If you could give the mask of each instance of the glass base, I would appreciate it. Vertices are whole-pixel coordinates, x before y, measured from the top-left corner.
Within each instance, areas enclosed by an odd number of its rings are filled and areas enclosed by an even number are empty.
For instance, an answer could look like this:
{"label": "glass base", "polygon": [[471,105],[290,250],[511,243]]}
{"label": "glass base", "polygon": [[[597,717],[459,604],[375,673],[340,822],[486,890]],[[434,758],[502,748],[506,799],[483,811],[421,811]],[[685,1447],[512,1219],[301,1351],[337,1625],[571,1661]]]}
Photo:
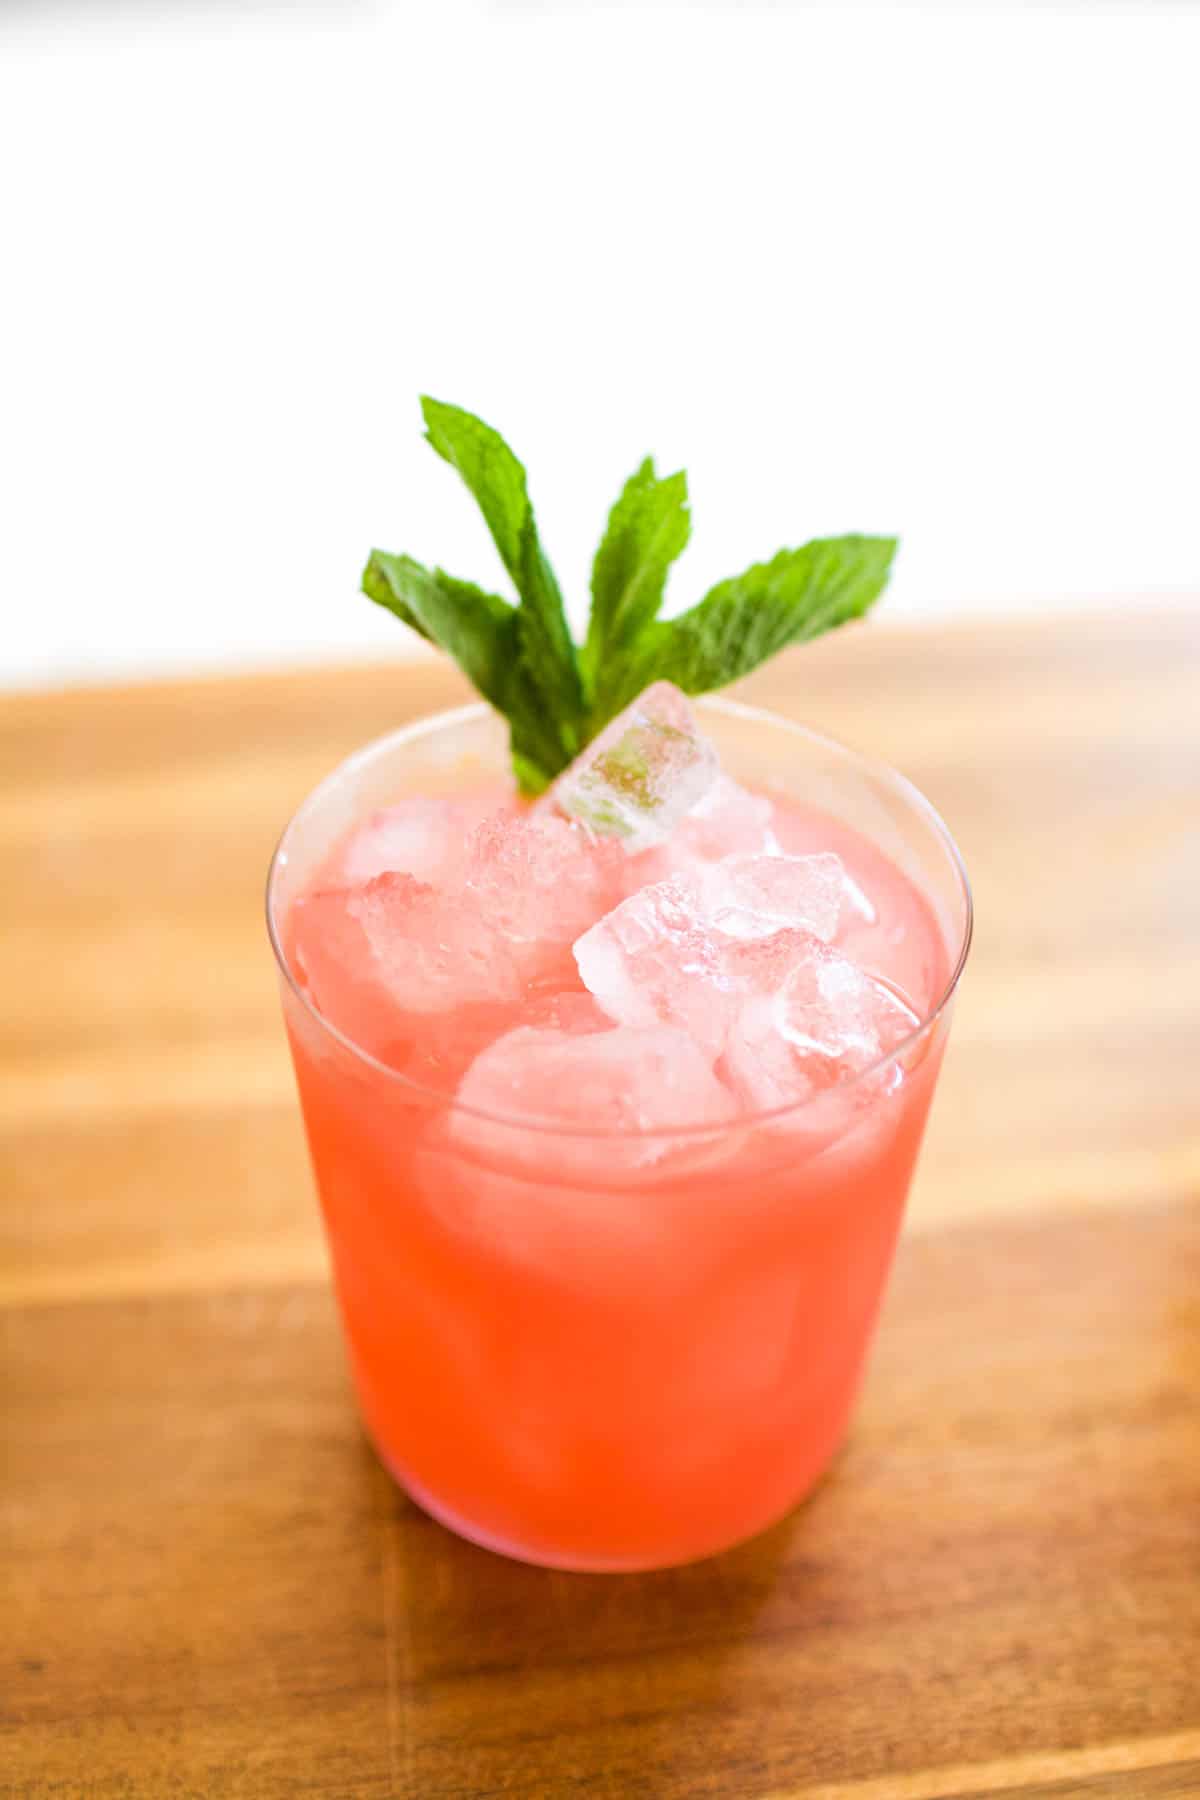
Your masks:
{"label": "glass base", "polygon": [[581,1574],[622,1574],[654,1572],[699,1563],[731,1551],[773,1529],[814,1495],[832,1470],[844,1447],[839,1443],[810,1480],[788,1504],[746,1532],[679,1557],[653,1558],[637,1557],[609,1559],[534,1551],[496,1537],[455,1513],[407,1477],[381,1453],[377,1444],[370,1440],[382,1467],[403,1493],[432,1520],[456,1536],[484,1550],[530,1566]]}

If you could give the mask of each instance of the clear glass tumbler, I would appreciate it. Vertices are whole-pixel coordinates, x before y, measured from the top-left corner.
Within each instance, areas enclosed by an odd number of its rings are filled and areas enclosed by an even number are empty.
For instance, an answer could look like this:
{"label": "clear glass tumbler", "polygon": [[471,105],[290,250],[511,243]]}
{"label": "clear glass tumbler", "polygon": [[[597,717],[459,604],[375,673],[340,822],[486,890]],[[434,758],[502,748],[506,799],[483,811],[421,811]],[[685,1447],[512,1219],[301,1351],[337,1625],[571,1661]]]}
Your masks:
{"label": "clear glass tumbler", "polygon": [[287,1027],[362,1420],[384,1463],[416,1502],[452,1529],[486,1547],[539,1564],[592,1571],[655,1568],[707,1556],[754,1534],[788,1511],[816,1482],[844,1437],[880,1302],[971,936],[971,901],[962,862],[940,817],[904,778],[790,722],[722,700],[701,702],[705,728],[738,781],[811,809],[865,839],[925,900],[943,957],[933,999],[906,1040],[877,1065],[811,1101],[725,1126],[684,1128],[656,1139],[473,1114],[376,1061],[316,1012],[287,956],[287,910],[338,838],[373,810],[410,794],[454,793],[505,776],[507,734],[488,708],[475,706],[408,726],[352,755],[309,796],[286,829],[270,869],[267,905]]}

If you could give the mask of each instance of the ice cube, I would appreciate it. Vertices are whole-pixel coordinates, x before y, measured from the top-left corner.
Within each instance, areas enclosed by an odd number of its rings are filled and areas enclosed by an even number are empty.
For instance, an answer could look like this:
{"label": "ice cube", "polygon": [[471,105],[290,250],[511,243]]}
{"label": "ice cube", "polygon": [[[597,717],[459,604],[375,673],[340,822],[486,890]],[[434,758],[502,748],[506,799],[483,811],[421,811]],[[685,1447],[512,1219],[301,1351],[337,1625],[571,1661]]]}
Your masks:
{"label": "ice cube", "polygon": [[356,1043],[376,1054],[404,1034],[404,1014],[428,1014],[490,1002],[507,1005],[523,992],[523,977],[514,956],[474,905],[404,874],[386,873],[360,886],[320,889],[298,900],[292,912],[292,947],[299,969],[318,1009]]}
{"label": "ice cube", "polygon": [[535,820],[510,814],[490,816],[464,839],[465,803],[432,801],[388,809],[361,840],[346,846],[351,866],[367,869],[398,854],[440,869],[446,880],[441,886],[392,869],[356,883],[337,881],[304,896],[294,908],[293,929],[297,962],[319,1010],[356,1042],[376,1053],[414,1031],[403,1015],[428,1015],[517,1002],[537,983],[564,990],[575,977],[570,942],[613,905],[622,891],[617,872],[625,860],[618,844],[596,842],[584,828],[553,816]]}
{"label": "ice cube", "polygon": [[505,1002],[519,997],[523,983],[515,961],[472,896],[436,889],[405,876],[383,875],[353,893],[348,908],[360,923],[389,993],[404,1010],[421,1014],[487,1001]]}
{"label": "ice cube", "polygon": [[[673,1151],[672,1131],[730,1122],[737,1109],[731,1093],[717,1078],[711,1060],[687,1033],[667,1027],[617,1027],[581,1036],[523,1026],[507,1033],[482,1052],[467,1072],[457,1093],[463,1109],[451,1114],[451,1132],[458,1140],[484,1153],[528,1162],[533,1166],[577,1164],[601,1178],[611,1166],[639,1166],[659,1161]],[[533,1122],[533,1131],[495,1123],[506,1119]],[[558,1133],[536,1133],[537,1123],[560,1128]],[[598,1147],[594,1134],[613,1138],[607,1148]],[[562,1132],[582,1133],[585,1140],[574,1144]],[[616,1134],[662,1133],[642,1138]]]}
{"label": "ice cube", "polygon": [[800,961],[788,977],[776,1007],[776,1020],[781,1034],[801,1055],[822,1057],[838,1063],[847,1071],[857,1072],[899,1045],[919,1024],[918,1016],[898,992],[884,982],[866,973],[845,957],[828,950]]}
{"label": "ice cube", "polygon": [[761,854],[777,849],[772,826],[774,807],[765,796],[752,794],[722,770],[681,823],[676,839],[695,857],[711,861],[735,854]]}
{"label": "ice cube", "polygon": [[[815,939],[795,937],[787,948],[788,968],[747,984],[747,996],[725,1043],[725,1068],[744,1105],[763,1111],[799,1102],[867,1069],[900,1044],[920,1023],[914,1011],[896,991]],[[739,956],[775,950],[775,939],[745,947]]]}
{"label": "ice cube", "polygon": [[462,877],[468,835],[499,806],[492,797],[477,800],[451,799],[429,796],[411,796],[375,812],[349,835],[332,870],[335,880],[355,887],[385,873],[405,873],[432,885],[447,885]]}
{"label": "ice cube", "polygon": [[714,747],[701,733],[686,695],[667,681],[651,685],[595,739],[557,781],[545,803],[582,822],[598,835],[618,838],[631,855],[665,841],[690,810],[703,798],[718,777],[718,761]]}
{"label": "ice cube", "polygon": [[[781,984],[810,937],[830,939],[836,931],[840,901],[840,863],[834,855],[797,858],[756,856],[703,865],[634,892],[575,943],[575,959],[585,986],[616,1021],[629,1024],[669,1023],[684,1026],[709,1046],[719,1046],[742,998]],[[752,956],[734,945],[770,939],[771,947]]]}
{"label": "ice cube", "polygon": [[735,1004],[733,984],[724,965],[723,950],[729,940],[712,924],[710,901],[701,882],[688,876],[652,884],[634,893],[578,939],[574,947],[575,960],[585,986],[615,1021],[632,1026],[667,1024],[685,1027],[700,1041],[714,1048],[720,1045]]}
{"label": "ice cube", "polygon": [[612,905],[620,894],[621,851],[614,843],[595,839],[584,827],[548,813],[531,817],[491,819],[479,827],[470,841],[466,869],[467,892],[481,917],[510,943],[524,947],[536,961],[537,946],[566,946]]}
{"label": "ice cube", "polygon": [[830,852],[808,856],[758,855],[731,857],[719,863],[703,878],[713,911],[713,922],[726,934],[742,938],[764,937],[784,928],[803,929],[827,944],[836,937],[844,890],[844,872],[839,858]]}
{"label": "ice cube", "polygon": [[627,857],[625,892],[632,893],[640,887],[676,875],[687,874],[728,856],[776,853],[779,847],[771,824],[774,809],[768,799],[751,794],[722,771],[665,842]]}
{"label": "ice cube", "polygon": [[722,1065],[728,1081],[747,1112],[764,1113],[797,1105],[816,1093],[816,1085],[791,1047],[772,1025],[766,1008],[746,1008],[729,1033],[724,1049]]}
{"label": "ice cube", "polygon": [[501,1266],[512,1261],[536,1268],[560,1296],[618,1292],[633,1259],[658,1270],[660,1283],[671,1281],[672,1216],[686,1198],[678,1189],[664,1205],[663,1185],[733,1156],[742,1140],[732,1094],[716,1077],[711,1063],[683,1033],[615,1028],[606,1020],[602,1030],[585,1035],[522,1026],[498,1038],[480,1053],[461,1081],[456,1099],[415,1148],[414,1177],[422,1207],[441,1219],[447,1232]]}

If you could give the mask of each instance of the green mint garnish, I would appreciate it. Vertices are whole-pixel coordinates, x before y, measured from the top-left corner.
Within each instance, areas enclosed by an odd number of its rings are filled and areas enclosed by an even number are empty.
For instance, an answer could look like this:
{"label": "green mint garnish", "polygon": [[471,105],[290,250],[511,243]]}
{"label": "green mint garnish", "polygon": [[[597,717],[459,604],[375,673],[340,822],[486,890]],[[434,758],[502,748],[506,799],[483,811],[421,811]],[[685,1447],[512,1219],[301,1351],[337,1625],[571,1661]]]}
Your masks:
{"label": "green mint garnish", "polygon": [[524,468],[497,431],[462,409],[423,397],[421,403],[429,443],[460,475],[477,501],[516,593],[516,603],[406,557],[373,550],[362,577],[363,592],[454,658],[475,687],[509,721],[514,771],[524,793],[540,793],[617,713],[655,680],[665,679],[692,695],[714,690],[736,680],[779,651],[865,614],[885,588],[898,542],[895,538],[854,535],[810,541],[717,584],[695,606],[671,620],[660,619],[668,570],[687,544],[690,528],[686,476],[682,471],[660,479],[648,457],[628,481],[611,512],[593,567],[589,627],[582,648],[572,640],[558,583],[540,544]]}

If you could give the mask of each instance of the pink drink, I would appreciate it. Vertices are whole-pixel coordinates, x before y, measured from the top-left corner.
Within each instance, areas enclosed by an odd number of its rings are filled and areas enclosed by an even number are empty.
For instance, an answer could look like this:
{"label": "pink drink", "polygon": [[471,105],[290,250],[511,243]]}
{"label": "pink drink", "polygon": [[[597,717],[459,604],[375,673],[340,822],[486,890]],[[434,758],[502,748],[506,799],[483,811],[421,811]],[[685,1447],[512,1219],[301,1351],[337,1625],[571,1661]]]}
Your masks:
{"label": "pink drink", "polygon": [[288,1026],[363,1417],[382,1458],[413,1496],[452,1527],[488,1546],[541,1563],[598,1570],[658,1566],[706,1555],[751,1534],[791,1507],[823,1471],[844,1433],[883,1287],[946,1035],[949,996],[965,953],[970,913],[961,871],[941,824],[902,781],[800,731],[729,706],[706,705],[702,722],[740,783],[685,744],[691,772],[649,796],[642,762],[620,837],[595,835],[595,780],[574,819],[550,801],[530,815],[500,783],[497,729],[480,708],[375,746],[319,789],[285,836],[270,893]]}

